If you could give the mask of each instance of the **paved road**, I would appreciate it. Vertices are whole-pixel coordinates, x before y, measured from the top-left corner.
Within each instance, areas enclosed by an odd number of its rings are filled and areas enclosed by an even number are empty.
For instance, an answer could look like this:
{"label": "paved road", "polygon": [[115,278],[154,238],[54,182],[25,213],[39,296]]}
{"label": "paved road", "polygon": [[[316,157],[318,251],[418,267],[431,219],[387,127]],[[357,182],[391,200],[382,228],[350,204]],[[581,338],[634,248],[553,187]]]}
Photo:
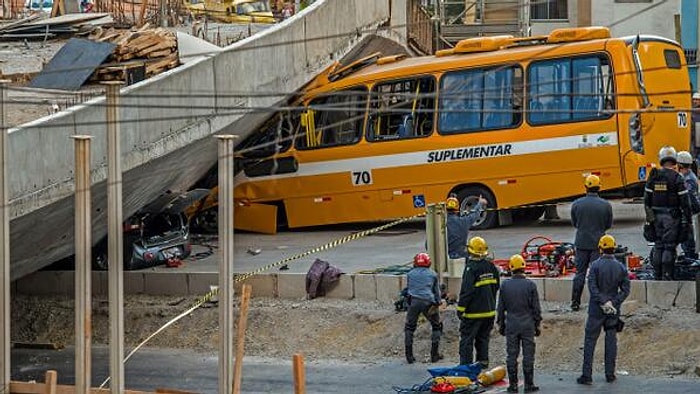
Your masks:
{"label": "paved road", "polygon": [[[289,264],[290,272],[306,273],[316,257],[326,260],[348,273],[409,262],[416,253],[425,247],[425,225],[423,220],[416,220],[359,240],[353,241],[327,251],[302,258]],[[363,223],[320,227],[309,229],[283,231],[274,236],[248,233],[235,233],[234,272],[247,272],[345,236],[354,232],[375,227],[374,223]],[[558,210],[561,219],[534,222],[481,231],[474,231],[473,235],[484,236],[497,258],[506,258],[520,251],[524,243],[533,236],[540,235],[549,237],[553,240],[573,242],[574,230],[570,223],[570,204],[562,204]],[[635,253],[648,255],[649,249],[641,234],[644,217],[642,205],[613,202],[614,224],[611,232],[620,244],[627,246]],[[186,261],[184,266],[176,270],[195,272],[218,272],[217,254],[203,259]],[[166,272],[174,269],[161,266],[153,270]],[[206,251],[205,247],[195,245],[194,252]],[[249,249],[253,250],[260,249],[260,253],[256,255],[248,253]]]}
{"label": "paved road", "polygon": [[[138,353],[126,365],[126,385],[128,389],[151,390],[161,387],[208,393],[217,393],[217,354],[195,353],[190,351],[147,349]],[[389,360],[381,363],[355,364],[330,361],[326,362],[306,360],[306,384],[308,393],[393,393],[392,386],[408,387],[421,383],[429,377],[426,369],[432,365],[419,363],[410,366],[398,361]],[[544,374],[537,372],[536,379],[542,393],[613,393],[697,393],[700,386],[700,379],[660,378],[649,379],[644,377],[621,376],[615,384],[605,383],[602,376],[594,375],[594,386],[580,386],[575,383],[576,373]],[[43,375],[47,368],[57,369],[60,384],[73,384],[73,349],[59,351],[14,349],[12,353],[12,379],[25,381],[32,380],[43,381]],[[292,369],[291,362],[249,357],[244,360],[242,387],[243,393],[288,393],[293,391]],[[108,350],[102,346],[93,349],[93,385],[98,386],[108,374]],[[503,392],[504,388],[494,389],[488,392]]]}

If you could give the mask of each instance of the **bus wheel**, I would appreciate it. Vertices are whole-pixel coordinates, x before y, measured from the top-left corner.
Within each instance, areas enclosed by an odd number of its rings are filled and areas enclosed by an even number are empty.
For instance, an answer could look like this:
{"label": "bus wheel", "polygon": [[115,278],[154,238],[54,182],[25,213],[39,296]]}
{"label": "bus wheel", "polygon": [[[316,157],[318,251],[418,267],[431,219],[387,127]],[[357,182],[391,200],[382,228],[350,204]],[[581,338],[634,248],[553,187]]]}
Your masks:
{"label": "bus wheel", "polygon": [[480,216],[471,228],[478,229],[486,229],[496,227],[498,224],[498,211],[492,208],[496,208],[496,202],[491,192],[487,189],[481,187],[474,186],[462,188],[457,194],[457,197],[460,201],[460,208],[462,212],[469,211],[475,206],[478,201],[479,195],[488,202],[487,210],[483,211]]}

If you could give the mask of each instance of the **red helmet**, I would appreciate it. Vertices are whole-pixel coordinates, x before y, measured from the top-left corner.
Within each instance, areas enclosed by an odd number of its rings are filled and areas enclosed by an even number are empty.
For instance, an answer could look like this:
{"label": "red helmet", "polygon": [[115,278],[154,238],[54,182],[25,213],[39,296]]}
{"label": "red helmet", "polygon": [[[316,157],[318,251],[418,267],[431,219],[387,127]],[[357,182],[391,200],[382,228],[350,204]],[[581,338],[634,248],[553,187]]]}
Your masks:
{"label": "red helmet", "polygon": [[427,253],[419,253],[415,255],[414,260],[414,266],[419,267],[430,267],[431,263],[431,259]]}

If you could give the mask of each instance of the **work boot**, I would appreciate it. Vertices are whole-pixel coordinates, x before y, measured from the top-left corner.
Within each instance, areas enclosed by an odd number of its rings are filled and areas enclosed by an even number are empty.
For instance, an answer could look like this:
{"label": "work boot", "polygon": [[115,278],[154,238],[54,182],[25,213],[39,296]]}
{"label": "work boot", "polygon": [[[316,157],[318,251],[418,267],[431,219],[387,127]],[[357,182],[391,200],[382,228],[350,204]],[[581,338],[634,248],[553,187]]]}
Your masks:
{"label": "work boot", "polygon": [[439,342],[435,343],[432,343],[431,350],[431,362],[435,363],[443,359],[443,355],[439,353]]}
{"label": "work boot", "polygon": [[606,375],[606,382],[611,383],[613,383],[616,379],[616,375],[612,374],[613,375]]}
{"label": "work boot", "polygon": [[508,368],[507,371],[509,383],[509,385],[507,389],[507,392],[513,393],[517,393],[518,391],[518,383],[517,362],[514,368]]}
{"label": "work boot", "polygon": [[586,385],[592,385],[592,380],[590,377],[581,376],[575,381],[579,384]]}
{"label": "work boot", "polygon": [[413,354],[413,332],[411,331],[406,330],[405,333],[405,355],[407,363],[410,364],[414,363],[416,360]]}
{"label": "work boot", "polygon": [[535,385],[534,384],[534,372],[532,370],[524,372],[525,383],[524,390],[526,393],[539,391],[539,387]]}
{"label": "work boot", "polygon": [[410,364],[414,363],[416,360],[413,354],[413,350],[412,347],[410,348],[407,347],[405,350],[405,355],[407,363]]}

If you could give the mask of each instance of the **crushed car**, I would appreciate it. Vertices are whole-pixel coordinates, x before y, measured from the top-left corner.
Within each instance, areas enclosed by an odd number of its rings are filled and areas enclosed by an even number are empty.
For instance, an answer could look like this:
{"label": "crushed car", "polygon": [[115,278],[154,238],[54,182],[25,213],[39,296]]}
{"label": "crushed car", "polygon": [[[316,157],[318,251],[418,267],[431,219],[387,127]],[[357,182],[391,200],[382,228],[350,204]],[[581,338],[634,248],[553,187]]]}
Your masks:
{"label": "crushed car", "polygon": [[[191,249],[188,218],[184,210],[209,193],[208,189],[196,189],[183,194],[166,193],[135,213],[124,222],[123,245],[124,270],[131,270],[142,269],[164,264],[175,266],[190,255]],[[100,271],[108,268],[108,239],[105,235],[96,245],[93,250],[93,266]]]}

